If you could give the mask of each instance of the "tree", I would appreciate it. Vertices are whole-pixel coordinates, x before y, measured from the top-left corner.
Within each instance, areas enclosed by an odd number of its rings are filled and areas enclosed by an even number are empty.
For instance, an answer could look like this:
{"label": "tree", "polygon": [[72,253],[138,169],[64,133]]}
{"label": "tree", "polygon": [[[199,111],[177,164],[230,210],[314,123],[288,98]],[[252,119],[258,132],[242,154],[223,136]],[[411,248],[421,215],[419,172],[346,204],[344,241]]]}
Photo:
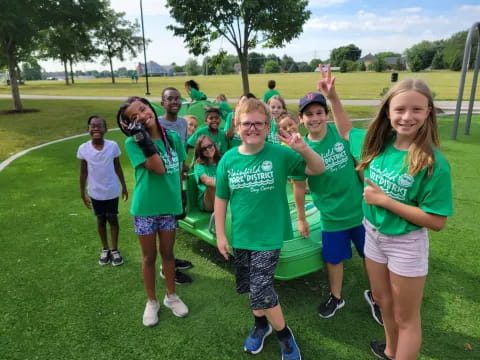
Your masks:
{"label": "tree", "polygon": [[279,73],[280,71],[280,66],[277,61],[272,60],[268,60],[265,64],[264,71],[266,73]]}
{"label": "tree", "polygon": [[285,55],[282,56],[280,67],[281,65],[281,71],[284,72],[298,72],[298,68],[293,58],[289,56]]}
{"label": "tree", "polygon": [[373,63],[375,72],[382,72],[386,70],[387,68],[387,64],[384,59],[384,57],[377,57],[377,58]]}
{"label": "tree", "polygon": [[414,72],[418,72],[424,69],[424,63],[420,57],[421,56],[415,55],[414,56],[410,58],[409,65],[411,71]]}
{"label": "tree", "polygon": [[299,73],[300,72],[312,72],[313,70],[309,63],[305,62],[298,62],[297,64]]}
{"label": "tree", "polygon": [[[417,44],[406,50],[407,63],[412,71],[418,71],[423,70],[430,66],[432,62],[433,58],[435,54],[438,50],[438,44],[428,41],[423,41]],[[414,64],[411,63],[414,62]]]}
{"label": "tree", "polygon": [[342,60],[340,64],[340,72],[343,73],[347,72],[348,70],[348,61],[346,60]]}
{"label": "tree", "polygon": [[249,50],[259,45],[270,48],[283,46],[290,41],[300,35],[303,26],[312,13],[307,10],[308,0],[279,0],[275,1],[267,0],[214,0],[199,2],[195,0],[167,0],[167,6],[178,25],[171,25],[167,28],[173,31],[175,36],[183,37],[187,47],[195,55],[205,54],[209,49],[212,42],[220,38],[226,39],[235,49],[240,61],[243,89],[244,93],[249,91],[248,68],[248,56]]}
{"label": "tree", "polygon": [[359,65],[359,71],[366,71],[367,69],[367,68],[364,62],[362,60]]}
{"label": "tree", "polygon": [[256,74],[260,73],[263,69],[266,59],[265,55],[259,53],[253,52],[252,52],[248,54],[248,73],[251,74]]}
{"label": "tree", "polygon": [[199,65],[196,59],[189,58],[186,63],[184,68],[187,73],[192,76],[198,75],[202,73],[202,69]]}
{"label": "tree", "polygon": [[121,61],[125,61],[125,53],[129,54],[133,57],[137,56],[137,52],[141,51],[143,46],[142,37],[137,34],[140,28],[137,20],[133,23],[125,19],[124,20],[125,12],[117,12],[109,8],[100,24],[99,29],[95,31],[96,44],[100,54],[104,56],[102,64],[110,64],[112,84],[116,83],[113,70],[113,59],[117,58]]}
{"label": "tree", "polygon": [[33,51],[37,49],[41,35],[40,31],[48,26],[48,12],[52,10],[51,2],[47,0],[0,0],[0,9],[2,9],[0,17],[0,62],[6,64],[8,69],[10,80],[13,104],[13,108],[19,112],[23,111],[23,107],[18,86],[18,64],[29,59]]}
{"label": "tree", "polygon": [[433,69],[444,69],[445,67],[445,66],[443,58],[443,52],[441,51],[437,51],[434,56],[432,60],[431,67]]}
{"label": "tree", "polygon": [[[318,58],[315,58],[311,60],[309,64],[312,69],[317,69],[319,64],[323,64],[322,60]],[[325,63],[327,63],[326,61]]]}
{"label": "tree", "polygon": [[332,66],[339,66],[343,60],[347,60],[356,61],[360,59],[361,53],[361,49],[353,44],[349,44],[349,45],[333,49],[330,56],[330,62]]}
{"label": "tree", "polygon": [[23,63],[22,68],[23,78],[26,80],[41,80],[42,78],[42,71],[41,67],[35,59],[32,59],[31,61]]}
{"label": "tree", "polygon": [[[221,74],[234,74],[235,70],[234,69],[235,64],[239,62],[238,57],[234,55],[230,54],[228,55],[227,55],[222,59],[221,63],[216,66],[216,73],[220,75]],[[262,69],[263,67],[263,62],[262,64]]]}
{"label": "tree", "polygon": [[[446,67],[452,70],[455,69],[461,70],[466,40],[468,32],[464,31],[453,34],[449,39],[445,40],[443,44],[443,48],[442,52],[445,66]],[[471,54],[470,55],[469,68],[472,69],[474,65],[475,61],[475,56],[477,51],[478,41],[478,31],[475,31],[473,37]],[[458,67],[458,62],[460,64]]]}

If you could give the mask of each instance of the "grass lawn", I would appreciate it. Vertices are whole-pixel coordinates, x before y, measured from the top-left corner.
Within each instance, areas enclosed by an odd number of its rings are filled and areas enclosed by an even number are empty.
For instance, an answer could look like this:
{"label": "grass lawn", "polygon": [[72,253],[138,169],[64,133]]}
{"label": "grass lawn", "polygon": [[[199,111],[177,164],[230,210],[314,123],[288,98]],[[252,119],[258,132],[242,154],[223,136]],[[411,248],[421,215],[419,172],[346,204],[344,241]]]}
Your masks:
{"label": "grass lawn", "polygon": [[[67,86],[61,81],[30,81],[20,87],[20,94],[98,96],[116,96],[125,97],[133,95],[144,95],[146,87],[144,78],[140,79],[138,84],[132,83],[131,79],[118,78],[116,84],[111,84],[111,79],[78,80],[74,85]],[[159,77],[149,78],[149,88],[152,97],[159,97],[163,88],[173,86],[177,88],[186,96],[183,83],[190,78],[194,79],[200,84],[201,90],[210,97],[215,97],[220,93],[225,93],[232,103],[243,93],[240,75],[223,75],[221,76],[168,77]],[[338,80],[337,90],[343,99],[379,99],[379,95],[382,89],[391,85],[389,72],[382,73],[370,72],[356,72],[352,73],[334,73]],[[260,98],[267,89],[267,81],[274,78],[277,82],[277,88],[285,99],[298,99],[307,92],[315,89],[316,81],[319,77],[319,73],[293,73],[289,74],[254,74],[249,76],[250,82],[250,90]],[[460,72],[443,71],[435,71],[414,73],[406,72],[399,72],[399,80],[406,77],[424,78],[436,94],[436,100],[457,100]],[[469,96],[472,72],[468,73],[464,95],[466,99]],[[10,88],[2,84],[0,88],[0,94],[11,94]],[[476,99],[480,99],[480,95],[477,91]]]}
{"label": "grass lawn", "polygon": [[[90,115],[97,114],[106,118],[109,128],[116,128],[116,113],[121,103],[120,101],[65,100],[24,100],[24,108],[36,108],[39,112],[16,114],[0,114],[0,156],[0,162],[12,155],[26,148],[38,145],[43,143],[86,132],[86,121]],[[371,117],[376,108],[365,106],[345,106],[352,118],[366,118]],[[0,99],[0,111],[9,109],[10,100]],[[298,106],[289,103],[289,107],[293,112],[298,111]]]}
{"label": "grass lawn", "polygon": [[[159,325],[153,328],[142,327],[141,318],[146,300],[142,281],[140,251],[128,212],[130,201],[120,204],[120,246],[126,262],[122,267],[102,267],[97,264],[100,242],[96,233],[94,216],[81,203],[78,188],[79,161],[75,159],[76,148],[89,137],[84,137],[56,144],[31,152],[12,163],[0,175],[0,220],[0,244],[2,251],[0,286],[2,293],[0,297],[0,358],[12,360],[35,359],[213,359],[224,360],[253,359],[242,351],[244,339],[252,323],[247,297],[235,295],[233,268],[209,245],[183,231],[178,231],[176,250],[177,256],[191,260],[196,266],[188,272],[195,279],[191,285],[179,286],[177,291],[189,306],[191,313],[184,319],[175,318],[165,307],[161,307]],[[479,315],[480,311],[478,225],[478,209],[480,202],[478,183],[480,176],[480,117],[475,116],[471,136],[459,136],[459,141],[450,140],[452,118],[441,118],[442,149],[451,163],[454,182],[455,214],[442,232],[431,232],[430,253],[430,272],[425,291],[423,310],[424,342],[420,359],[478,359],[480,348]],[[368,285],[359,258],[355,257],[345,265],[344,296],[347,305],[333,318],[326,320],[318,318],[316,307],[328,293],[326,274],[322,271],[291,281],[276,283],[288,323],[293,329],[305,359],[374,359],[368,347],[369,340],[382,338],[383,331],[372,319],[362,293]],[[41,119],[43,126],[22,129],[26,140],[40,141],[42,136],[74,134],[74,121],[78,122],[77,132],[83,132],[86,116],[76,118],[75,111],[71,111],[60,119],[71,116],[71,125],[65,127],[54,118],[48,116]],[[258,360],[280,358],[278,346],[273,336],[266,341],[263,352],[254,358]],[[133,189],[133,173],[125,153],[121,160],[131,193]],[[116,130],[106,135],[123,146],[124,136]],[[159,280],[157,293],[160,297],[164,290],[164,282]],[[91,112],[102,108],[90,101]],[[4,117],[0,115],[1,129],[5,132]],[[473,350],[465,350],[465,344],[470,344]],[[118,104],[111,104],[112,112]]]}

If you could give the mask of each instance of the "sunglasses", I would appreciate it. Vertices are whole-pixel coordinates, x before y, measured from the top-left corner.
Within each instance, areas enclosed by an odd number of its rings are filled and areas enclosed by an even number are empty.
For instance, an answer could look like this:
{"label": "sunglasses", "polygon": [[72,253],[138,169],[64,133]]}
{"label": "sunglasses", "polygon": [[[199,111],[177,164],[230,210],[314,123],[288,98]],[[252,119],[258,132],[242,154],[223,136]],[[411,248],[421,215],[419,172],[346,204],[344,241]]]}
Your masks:
{"label": "sunglasses", "polygon": [[212,143],[211,143],[207,145],[202,147],[201,148],[202,151],[209,150],[213,148],[214,148],[215,145]]}

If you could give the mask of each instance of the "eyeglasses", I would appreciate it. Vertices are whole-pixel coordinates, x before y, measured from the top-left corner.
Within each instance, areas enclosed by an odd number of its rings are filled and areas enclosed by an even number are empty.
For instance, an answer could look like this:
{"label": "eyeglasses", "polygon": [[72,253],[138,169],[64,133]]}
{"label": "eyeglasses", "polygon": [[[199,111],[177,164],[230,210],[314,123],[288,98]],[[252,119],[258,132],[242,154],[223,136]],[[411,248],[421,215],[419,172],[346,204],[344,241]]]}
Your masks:
{"label": "eyeglasses", "polygon": [[167,97],[163,98],[163,101],[169,103],[180,103],[182,99],[180,98],[182,97]]}
{"label": "eyeglasses", "polygon": [[265,129],[267,123],[266,122],[256,121],[254,122],[246,121],[240,123],[241,128],[245,130],[249,130],[252,126],[257,130],[261,130]]}
{"label": "eyeglasses", "polygon": [[212,143],[211,143],[207,145],[202,147],[201,148],[202,151],[209,150],[213,148],[214,148],[214,144]]}

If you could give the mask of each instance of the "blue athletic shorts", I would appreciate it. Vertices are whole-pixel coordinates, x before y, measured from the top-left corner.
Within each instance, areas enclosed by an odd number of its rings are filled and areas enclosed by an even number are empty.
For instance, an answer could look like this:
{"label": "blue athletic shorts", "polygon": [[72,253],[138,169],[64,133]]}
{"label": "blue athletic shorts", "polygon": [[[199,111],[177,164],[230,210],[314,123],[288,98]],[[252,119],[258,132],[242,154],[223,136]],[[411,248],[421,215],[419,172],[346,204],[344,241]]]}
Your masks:
{"label": "blue athletic shorts", "polygon": [[159,231],[173,231],[177,229],[177,224],[176,219],[174,215],[159,215],[155,216],[133,216],[134,226],[134,230],[137,235],[148,235],[156,233]]}
{"label": "blue athletic shorts", "polygon": [[359,225],[359,226],[349,229],[341,231],[333,232],[322,231],[322,240],[323,248],[322,252],[324,261],[333,264],[337,264],[352,257],[351,242],[352,241],[360,257],[364,258],[365,232],[363,225]]}
{"label": "blue athletic shorts", "polygon": [[94,213],[95,216],[107,216],[118,215],[118,203],[119,201],[118,196],[117,198],[106,200],[98,200],[91,198],[90,197]]}
{"label": "blue athletic shorts", "polygon": [[279,304],[278,296],[273,287],[274,274],[278,261],[280,250],[268,250],[260,251],[240,249],[234,249],[234,262],[236,266],[236,276],[237,294],[249,293],[250,304],[251,310],[260,310],[272,308]]}

